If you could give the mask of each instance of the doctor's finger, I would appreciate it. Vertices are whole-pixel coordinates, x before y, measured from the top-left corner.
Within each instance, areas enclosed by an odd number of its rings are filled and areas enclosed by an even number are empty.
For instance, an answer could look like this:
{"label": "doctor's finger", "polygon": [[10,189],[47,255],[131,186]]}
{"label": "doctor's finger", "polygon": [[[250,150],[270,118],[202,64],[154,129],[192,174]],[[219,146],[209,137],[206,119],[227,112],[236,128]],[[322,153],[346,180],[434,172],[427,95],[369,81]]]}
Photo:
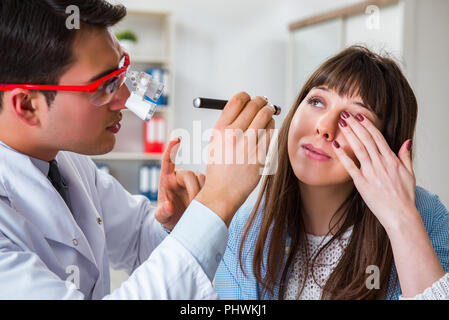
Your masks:
{"label": "doctor's finger", "polygon": [[197,177],[200,187],[201,190],[202,188],[203,187],[205,182],[205,178],[206,178],[204,174],[197,172],[195,172],[195,174]]}
{"label": "doctor's finger", "polygon": [[232,124],[231,127],[239,129],[246,131],[255,118],[257,117],[259,112],[268,102],[265,98],[258,96],[248,102],[242,111]]}
{"label": "doctor's finger", "polygon": [[182,170],[184,171],[177,172],[176,176],[177,182],[180,185],[184,187],[187,191],[187,192],[189,199],[189,203],[198,194],[201,188],[197,177],[194,172],[185,170]]}
{"label": "doctor's finger", "polygon": [[249,129],[256,130],[269,128],[273,127],[274,123],[273,115],[275,114],[275,107],[269,104],[265,104],[258,112],[257,114],[252,121],[249,127]]}
{"label": "doctor's finger", "polygon": [[260,164],[265,164],[268,159],[265,157],[267,157],[271,141],[274,135],[275,122],[274,119],[271,119],[267,126],[263,129],[258,130],[257,139],[257,154],[258,160]]}
{"label": "doctor's finger", "polygon": [[170,201],[166,201],[157,205],[154,215],[156,219],[156,220],[162,224],[166,224],[170,219],[173,215],[173,205]]}
{"label": "doctor's finger", "polygon": [[166,150],[164,153],[161,164],[161,176],[169,174],[174,172],[175,168],[175,163],[176,155],[180,145],[180,140],[181,142],[180,136],[176,138],[171,140],[168,145]]}
{"label": "doctor's finger", "polygon": [[247,104],[251,99],[248,93],[244,92],[240,92],[232,97],[228,102],[224,108],[216,124],[216,128],[219,129],[223,128],[229,125],[236,119]]}

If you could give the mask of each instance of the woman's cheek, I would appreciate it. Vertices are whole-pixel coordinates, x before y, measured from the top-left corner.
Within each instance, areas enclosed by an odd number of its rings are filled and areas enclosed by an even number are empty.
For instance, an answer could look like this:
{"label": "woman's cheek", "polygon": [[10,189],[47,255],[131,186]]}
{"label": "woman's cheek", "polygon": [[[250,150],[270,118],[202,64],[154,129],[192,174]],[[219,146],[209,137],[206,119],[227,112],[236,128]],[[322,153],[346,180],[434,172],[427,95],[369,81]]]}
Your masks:
{"label": "woman's cheek", "polygon": [[305,112],[300,109],[298,109],[295,115],[292,120],[291,127],[290,125],[290,130],[292,133],[293,138],[299,141],[302,137],[307,136],[313,136],[314,134],[314,130],[315,126],[313,118],[306,115]]}

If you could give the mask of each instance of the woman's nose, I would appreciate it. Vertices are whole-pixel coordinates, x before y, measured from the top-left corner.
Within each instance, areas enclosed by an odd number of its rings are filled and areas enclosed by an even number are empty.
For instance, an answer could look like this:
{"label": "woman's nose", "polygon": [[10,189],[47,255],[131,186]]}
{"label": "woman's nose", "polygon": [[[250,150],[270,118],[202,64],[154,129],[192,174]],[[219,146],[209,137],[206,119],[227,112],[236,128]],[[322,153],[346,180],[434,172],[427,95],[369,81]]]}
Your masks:
{"label": "woman's nose", "polygon": [[321,117],[317,123],[316,128],[316,134],[320,135],[321,136],[328,141],[332,141],[335,139],[336,133],[338,127],[337,125],[339,117],[339,113],[338,115],[331,113]]}

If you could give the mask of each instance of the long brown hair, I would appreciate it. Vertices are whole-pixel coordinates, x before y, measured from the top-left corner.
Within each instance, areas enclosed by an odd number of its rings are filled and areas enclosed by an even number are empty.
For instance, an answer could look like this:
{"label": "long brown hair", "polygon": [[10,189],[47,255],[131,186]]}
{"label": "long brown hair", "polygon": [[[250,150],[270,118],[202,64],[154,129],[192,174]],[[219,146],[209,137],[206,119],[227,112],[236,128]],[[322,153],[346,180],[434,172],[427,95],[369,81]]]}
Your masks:
{"label": "long brown hair", "polygon": [[[273,296],[275,287],[279,286],[279,299],[283,299],[290,269],[295,256],[307,241],[304,226],[301,197],[298,180],[294,173],[288,157],[287,144],[289,127],[296,110],[312,88],[324,85],[342,95],[352,96],[359,95],[367,106],[383,121],[381,131],[393,152],[397,154],[402,144],[408,139],[414,136],[417,114],[417,103],[414,93],[397,64],[392,58],[376,54],[362,46],[351,46],[323,63],[310,77],[301,90],[294,104],[283,123],[278,136],[278,166],[274,175],[267,176],[263,181],[257,201],[245,228],[239,252],[239,259],[243,273],[242,254],[243,246],[257,214],[262,214],[260,230],[254,250],[253,263],[253,272],[262,289]],[[397,276],[390,278],[393,265],[393,257],[391,245],[385,230],[363,200],[355,187],[353,191],[341,205],[335,213],[343,212],[340,219],[329,230],[341,222],[341,227],[311,261],[312,270],[316,259],[325,248],[340,237],[353,224],[352,236],[342,256],[323,288],[323,299],[386,299],[390,279],[397,285]],[[368,289],[365,283],[367,278],[366,268],[370,265],[378,266],[380,271],[380,289]],[[290,248],[286,254],[286,238],[290,236]],[[305,273],[309,271],[309,259],[306,259]],[[298,285],[302,286],[300,292],[304,289],[304,283]],[[267,252],[265,245],[268,241]]]}

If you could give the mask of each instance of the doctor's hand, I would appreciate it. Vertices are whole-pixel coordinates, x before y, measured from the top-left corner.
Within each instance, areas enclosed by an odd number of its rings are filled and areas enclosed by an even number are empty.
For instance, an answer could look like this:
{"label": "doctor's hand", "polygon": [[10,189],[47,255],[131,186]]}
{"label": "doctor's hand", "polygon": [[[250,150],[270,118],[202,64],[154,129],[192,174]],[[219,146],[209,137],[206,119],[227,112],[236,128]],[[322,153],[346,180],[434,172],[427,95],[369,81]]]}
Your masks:
{"label": "doctor's hand", "polygon": [[245,92],[241,92],[233,97],[226,105],[215,125],[208,147],[208,159],[205,184],[195,199],[205,205],[219,216],[228,227],[237,210],[244,202],[259,182],[273,132],[274,126],[273,116],[276,108],[268,104],[267,98],[257,97],[253,99]]}
{"label": "doctor's hand", "polygon": [[205,175],[186,170],[175,170],[175,165],[174,161],[180,145],[180,138],[175,138],[169,142],[168,146],[163,156],[161,167],[161,171],[158,192],[158,204],[155,213],[155,217],[167,230],[172,230],[190,203],[195,197],[203,186],[205,181]]}

